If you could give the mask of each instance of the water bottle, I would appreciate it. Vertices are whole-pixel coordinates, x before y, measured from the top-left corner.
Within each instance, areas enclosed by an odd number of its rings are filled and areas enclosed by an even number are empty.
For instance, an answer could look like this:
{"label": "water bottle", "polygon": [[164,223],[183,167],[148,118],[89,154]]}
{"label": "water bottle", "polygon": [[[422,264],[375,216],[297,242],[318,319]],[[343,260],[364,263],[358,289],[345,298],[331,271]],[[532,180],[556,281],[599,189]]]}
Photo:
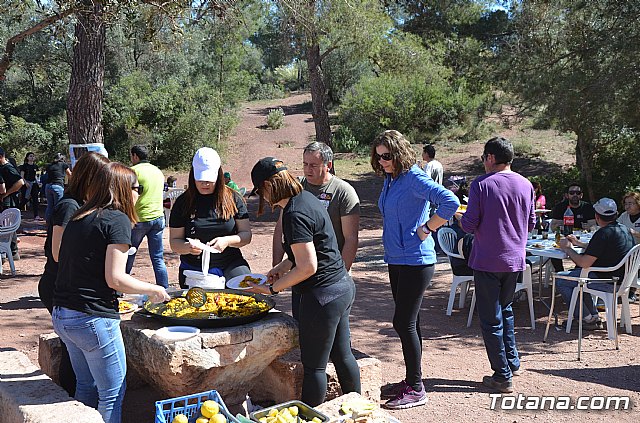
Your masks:
{"label": "water bottle", "polygon": [[568,235],[573,233],[574,219],[574,215],[572,211],[570,206],[568,206],[563,216],[563,235]]}

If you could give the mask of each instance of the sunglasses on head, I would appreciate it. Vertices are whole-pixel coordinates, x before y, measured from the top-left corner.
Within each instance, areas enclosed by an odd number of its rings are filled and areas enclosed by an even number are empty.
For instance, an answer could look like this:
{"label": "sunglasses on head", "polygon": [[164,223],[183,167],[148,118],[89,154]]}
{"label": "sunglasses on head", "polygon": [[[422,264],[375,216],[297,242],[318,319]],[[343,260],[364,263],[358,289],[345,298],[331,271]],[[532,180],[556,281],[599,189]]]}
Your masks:
{"label": "sunglasses on head", "polygon": [[374,153],[375,155],[376,160],[380,160],[381,159],[385,161],[391,161],[392,159],[392,155],[389,153],[377,154],[379,153]]}
{"label": "sunglasses on head", "polygon": [[577,191],[571,190],[573,191],[568,191],[568,194],[571,195],[579,195],[583,193],[581,191]]}
{"label": "sunglasses on head", "polygon": [[141,195],[143,191],[144,186],[140,184],[136,186],[132,186],[131,189]]}

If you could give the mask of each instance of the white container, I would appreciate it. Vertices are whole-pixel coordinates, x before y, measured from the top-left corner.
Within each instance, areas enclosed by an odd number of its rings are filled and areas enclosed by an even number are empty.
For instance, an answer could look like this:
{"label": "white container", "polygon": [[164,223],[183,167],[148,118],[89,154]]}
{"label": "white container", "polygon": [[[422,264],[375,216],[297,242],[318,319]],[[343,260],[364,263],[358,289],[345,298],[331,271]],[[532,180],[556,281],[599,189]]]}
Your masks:
{"label": "white container", "polygon": [[199,271],[189,270],[184,270],[184,274],[186,279],[185,282],[188,287],[199,287],[207,289],[225,289],[225,278],[222,276],[220,276],[209,274],[206,275]]}

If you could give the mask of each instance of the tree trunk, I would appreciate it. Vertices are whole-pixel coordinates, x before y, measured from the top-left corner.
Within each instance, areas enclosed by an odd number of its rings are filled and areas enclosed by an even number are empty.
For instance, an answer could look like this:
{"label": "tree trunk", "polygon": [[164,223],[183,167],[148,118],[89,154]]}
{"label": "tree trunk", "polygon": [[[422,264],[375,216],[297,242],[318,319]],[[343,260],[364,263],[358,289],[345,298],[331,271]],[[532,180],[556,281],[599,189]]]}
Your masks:
{"label": "tree trunk", "polygon": [[593,171],[591,163],[593,159],[593,150],[592,146],[595,141],[593,138],[593,131],[589,128],[577,130],[576,157],[576,162],[582,178],[586,184],[585,188],[590,202],[595,202],[595,195],[593,187]]}
{"label": "tree trunk", "polygon": [[76,42],[73,57],[68,98],[67,117],[69,142],[72,144],[103,143],[102,112],[104,68],[105,62],[106,30],[103,13],[103,5],[101,1],[95,0],[84,0],[84,9],[77,14],[78,20],[75,27]]}
{"label": "tree trunk", "polygon": [[332,146],[331,131],[327,106],[326,88],[323,78],[321,67],[320,45],[316,42],[312,42],[306,49],[306,56],[308,68],[312,102],[312,114],[314,121],[316,133],[316,141]]}

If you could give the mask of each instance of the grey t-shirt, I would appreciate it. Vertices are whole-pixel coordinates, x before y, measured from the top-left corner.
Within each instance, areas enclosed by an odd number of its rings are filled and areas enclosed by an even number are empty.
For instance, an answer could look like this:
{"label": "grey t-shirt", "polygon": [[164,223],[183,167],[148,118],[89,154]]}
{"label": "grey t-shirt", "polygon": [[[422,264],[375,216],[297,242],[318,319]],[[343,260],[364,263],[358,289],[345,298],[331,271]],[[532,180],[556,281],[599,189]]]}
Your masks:
{"label": "grey t-shirt", "polygon": [[312,194],[324,205],[328,212],[335,233],[337,238],[339,250],[342,251],[345,240],[342,229],[341,217],[349,215],[360,215],[360,203],[359,198],[355,190],[351,185],[337,177],[333,176],[327,183],[320,186],[310,184],[305,178],[300,179],[304,189]]}

